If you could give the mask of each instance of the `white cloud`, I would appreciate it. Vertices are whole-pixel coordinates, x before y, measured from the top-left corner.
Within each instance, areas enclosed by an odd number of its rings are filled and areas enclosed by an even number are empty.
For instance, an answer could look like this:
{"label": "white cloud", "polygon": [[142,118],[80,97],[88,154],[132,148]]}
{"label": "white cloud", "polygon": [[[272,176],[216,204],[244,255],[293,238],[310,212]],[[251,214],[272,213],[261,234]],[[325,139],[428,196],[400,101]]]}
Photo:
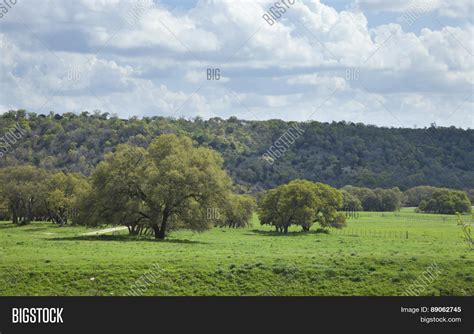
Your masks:
{"label": "white cloud", "polygon": [[473,2],[470,0],[458,0],[454,1],[436,0],[393,0],[389,1],[385,0],[354,0],[354,7],[367,11],[382,12],[389,12],[404,13],[415,12],[420,9],[427,12],[434,12],[438,15],[443,17],[460,18],[472,18],[472,13],[474,6]]}
{"label": "white cloud", "polygon": [[[194,8],[173,11],[159,3],[153,3],[143,11],[134,11],[136,20],[132,22],[124,19],[135,3],[116,0],[86,0],[70,2],[50,0],[37,7],[32,1],[19,4],[0,21],[2,42],[0,64],[1,85],[0,104],[4,107],[24,108],[39,112],[101,109],[124,116],[138,115],[215,116],[226,117],[231,115],[253,119],[278,118],[304,120],[308,117],[325,121],[346,120],[397,126],[427,125],[432,122],[474,127],[472,115],[472,99],[461,104],[472,90],[474,71],[472,56],[474,25],[461,19],[473,9],[470,2],[462,1],[452,5],[432,0],[430,10],[438,15],[452,18],[450,24],[437,29],[428,26],[416,33],[405,31],[398,21],[369,26],[367,11],[404,13],[412,3],[405,1],[359,3],[361,10],[338,10],[317,1],[295,3],[272,27],[261,18],[272,2],[199,1]],[[220,68],[222,78],[216,82],[206,80],[207,68]],[[69,80],[70,69],[78,69],[78,80]],[[445,112],[460,103],[460,107],[449,119]],[[357,77],[347,77],[347,73],[357,73]],[[337,94],[327,100],[336,89]]]}

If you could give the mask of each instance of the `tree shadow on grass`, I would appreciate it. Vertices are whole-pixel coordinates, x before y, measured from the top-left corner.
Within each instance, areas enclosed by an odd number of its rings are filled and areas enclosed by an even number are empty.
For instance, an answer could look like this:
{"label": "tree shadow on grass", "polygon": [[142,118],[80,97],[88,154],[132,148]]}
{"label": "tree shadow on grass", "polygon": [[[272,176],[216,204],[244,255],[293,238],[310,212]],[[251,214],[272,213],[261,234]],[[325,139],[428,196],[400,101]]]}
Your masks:
{"label": "tree shadow on grass", "polygon": [[286,234],[282,233],[279,233],[273,230],[272,231],[253,229],[246,233],[244,234],[247,235],[261,235],[268,236],[287,237],[291,237],[308,235],[321,234],[325,234],[325,232],[321,232],[320,230],[300,231],[290,231]]}
{"label": "tree shadow on grass", "polygon": [[42,231],[50,229],[50,227],[46,226],[36,226],[28,224],[22,225],[17,225],[12,223],[10,224],[4,224],[0,225],[0,230],[4,229],[8,229],[21,228],[21,231],[34,232],[38,231]]}
{"label": "tree shadow on grass", "polygon": [[[0,225],[0,229],[8,229],[22,227],[21,225],[18,225],[11,223],[7,224],[2,224]],[[23,226],[25,226],[24,224]]]}
{"label": "tree shadow on grass", "polygon": [[188,244],[207,244],[204,242],[186,239],[170,239],[158,240],[152,237],[141,236],[119,235],[93,235],[91,236],[83,236],[63,237],[47,238],[47,240],[58,241],[108,241],[131,242],[154,242],[165,243]]}
{"label": "tree shadow on grass", "polygon": [[31,226],[25,225],[29,227],[25,227],[21,230],[27,232],[36,232],[47,231],[51,230],[51,228],[50,226],[46,226],[40,227]]}

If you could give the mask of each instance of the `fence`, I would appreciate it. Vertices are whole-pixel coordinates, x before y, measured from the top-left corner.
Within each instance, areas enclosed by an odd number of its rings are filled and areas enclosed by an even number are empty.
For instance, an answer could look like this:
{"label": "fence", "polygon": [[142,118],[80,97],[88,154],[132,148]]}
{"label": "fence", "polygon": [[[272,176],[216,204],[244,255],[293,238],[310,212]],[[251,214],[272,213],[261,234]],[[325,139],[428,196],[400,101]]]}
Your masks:
{"label": "fence", "polygon": [[[441,222],[439,223],[451,222],[456,223],[457,219],[456,215],[430,215],[428,216],[423,214],[413,213],[389,212],[372,213],[370,212],[345,212],[346,218],[350,219],[373,218],[387,218],[409,222]],[[467,223],[474,224],[474,217],[471,215],[462,215]]]}
{"label": "fence", "polygon": [[[407,230],[403,231],[399,230],[398,231],[390,230],[378,230],[350,228],[345,228],[341,229],[331,229],[331,234],[351,236],[364,236],[380,238],[404,239],[406,239],[415,236],[413,232]],[[427,235],[421,234],[415,234],[418,236],[425,236]]]}

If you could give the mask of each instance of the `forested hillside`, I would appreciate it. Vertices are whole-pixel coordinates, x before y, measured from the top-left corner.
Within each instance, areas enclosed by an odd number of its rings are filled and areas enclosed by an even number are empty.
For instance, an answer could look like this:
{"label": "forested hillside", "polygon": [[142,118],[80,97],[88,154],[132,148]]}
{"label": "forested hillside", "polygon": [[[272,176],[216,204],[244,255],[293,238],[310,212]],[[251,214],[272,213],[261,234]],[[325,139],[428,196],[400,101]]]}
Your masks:
{"label": "forested hillside", "polygon": [[[102,160],[104,153],[113,151],[117,144],[128,143],[145,147],[157,136],[164,133],[180,133],[187,134],[200,144],[206,145],[221,152],[225,160],[225,166],[236,183],[245,191],[271,188],[296,178],[302,178],[325,183],[338,187],[350,184],[355,186],[378,187],[399,187],[403,190],[418,185],[427,185],[466,189],[474,187],[474,130],[433,127],[424,129],[382,128],[368,125],[343,122],[323,123],[315,122],[297,123],[278,120],[258,121],[245,121],[232,118],[225,120],[218,118],[207,120],[197,118],[189,120],[158,117],[122,119],[101,112],[75,114],[71,113],[39,115],[21,110],[2,114],[0,120],[0,136],[19,126],[24,131],[14,143],[1,140],[0,145],[3,155],[0,161],[1,167],[29,163],[47,169],[59,169],[79,172],[88,175],[96,164]],[[271,164],[261,157],[291,127],[296,125],[303,133],[290,145],[286,146],[280,157]]]}

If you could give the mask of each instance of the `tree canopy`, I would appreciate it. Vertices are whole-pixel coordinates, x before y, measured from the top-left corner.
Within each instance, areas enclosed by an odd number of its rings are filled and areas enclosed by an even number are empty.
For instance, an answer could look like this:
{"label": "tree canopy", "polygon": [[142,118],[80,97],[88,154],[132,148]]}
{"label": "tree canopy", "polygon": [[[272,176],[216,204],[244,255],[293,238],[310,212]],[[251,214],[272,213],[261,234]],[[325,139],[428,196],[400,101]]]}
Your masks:
{"label": "tree canopy", "polygon": [[12,222],[15,224],[27,224],[34,220],[42,219],[45,220],[50,220],[61,225],[67,224],[69,218],[75,219],[77,214],[76,210],[80,197],[89,191],[89,186],[87,180],[83,175],[75,173],[53,172],[37,168],[33,166],[25,165],[21,166],[9,167],[0,169],[0,200],[3,204],[5,211],[11,215]]}
{"label": "tree canopy", "polygon": [[[371,189],[362,187],[346,186],[341,189],[359,200],[364,211],[395,211],[400,209],[401,207],[404,196],[402,192],[397,187],[389,189],[380,189],[382,188]],[[357,206],[358,202],[353,204]]]}
{"label": "tree canopy", "polygon": [[363,209],[362,204],[358,197],[343,189],[340,191],[343,196],[343,198],[342,205],[340,209],[347,212],[358,211],[362,211]]}
{"label": "tree canopy", "polygon": [[418,207],[420,204],[422,200],[431,198],[432,196],[439,188],[434,187],[430,186],[418,186],[409,189],[404,192],[405,196],[404,204],[409,207]]}
{"label": "tree canopy", "polygon": [[196,147],[188,137],[169,134],[156,138],[147,149],[129,145],[120,145],[116,152],[107,154],[104,161],[99,164],[92,175],[92,198],[84,198],[85,203],[95,203],[93,213],[83,213],[83,224],[97,224],[106,220],[113,224],[120,224],[128,226],[131,233],[136,233],[145,226],[152,229],[156,238],[163,239],[167,229],[184,227],[195,230],[202,230],[211,226],[212,222],[206,216],[207,208],[222,206],[222,202],[228,197],[231,189],[231,180],[223,169],[223,158],[216,152],[204,147]]}
{"label": "tree canopy", "polygon": [[344,217],[337,213],[337,209],[342,205],[342,195],[338,190],[326,185],[305,180],[295,180],[265,192],[259,203],[258,213],[261,224],[274,226],[278,232],[284,233],[288,233],[288,228],[292,225],[296,225],[301,226],[304,231],[308,231],[314,223],[318,223],[323,227],[327,227],[331,226],[341,228],[345,223]]}
{"label": "tree canopy", "polygon": [[247,195],[242,195],[232,194],[225,200],[224,208],[223,217],[216,217],[221,219],[221,223],[218,225],[234,228],[241,228],[250,226],[252,216],[255,209],[256,205],[254,197]]}
{"label": "tree canopy", "polygon": [[[257,121],[246,121],[232,117],[226,120],[220,118],[202,119],[175,119],[160,117],[151,117],[122,119],[106,113],[94,112],[51,114],[44,115],[21,110],[3,113],[0,117],[0,129],[4,134],[18,123],[25,133],[0,160],[0,166],[28,164],[50,170],[62,170],[90,175],[98,163],[104,159],[105,154],[114,151],[117,146],[124,143],[145,148],[159,135],[168,133],[185,134],[201,145],[216,150],[224,157],[226,170],[243,192],[272,188],[298,178],[302,178],[339,187],[351,184],[358,187],[387,188],[398,187],[402,190],[421,185],[462,189],[474,188],[474,131],[454,128],[432,127],[421,129],[385,128],[368,125],[343,122],[321,123],[316,121],[300,123],[277,120]],[[303,134],[271,165],[261,157],[287,130],[296,124]]]}
{"label": "tree canopy", "polygon": [[465,192],[453,190],[445,189],[435,191],[432,195],[431,198],[422,200],[419,206],[419,210],[425,212],[432,213],[445,214],[466,213],[470,213],[472,209],[471,206],[471,202]]}
{"label": "tree canopy", "polygon": [[11,221],[15,224],[29,224],[35,217],[41,200],[45,193],[45,186],[44,181],[46,178],[46,172],[25,164],[24,166],[11,167],[0,169],[0,196],[13,216]]}

